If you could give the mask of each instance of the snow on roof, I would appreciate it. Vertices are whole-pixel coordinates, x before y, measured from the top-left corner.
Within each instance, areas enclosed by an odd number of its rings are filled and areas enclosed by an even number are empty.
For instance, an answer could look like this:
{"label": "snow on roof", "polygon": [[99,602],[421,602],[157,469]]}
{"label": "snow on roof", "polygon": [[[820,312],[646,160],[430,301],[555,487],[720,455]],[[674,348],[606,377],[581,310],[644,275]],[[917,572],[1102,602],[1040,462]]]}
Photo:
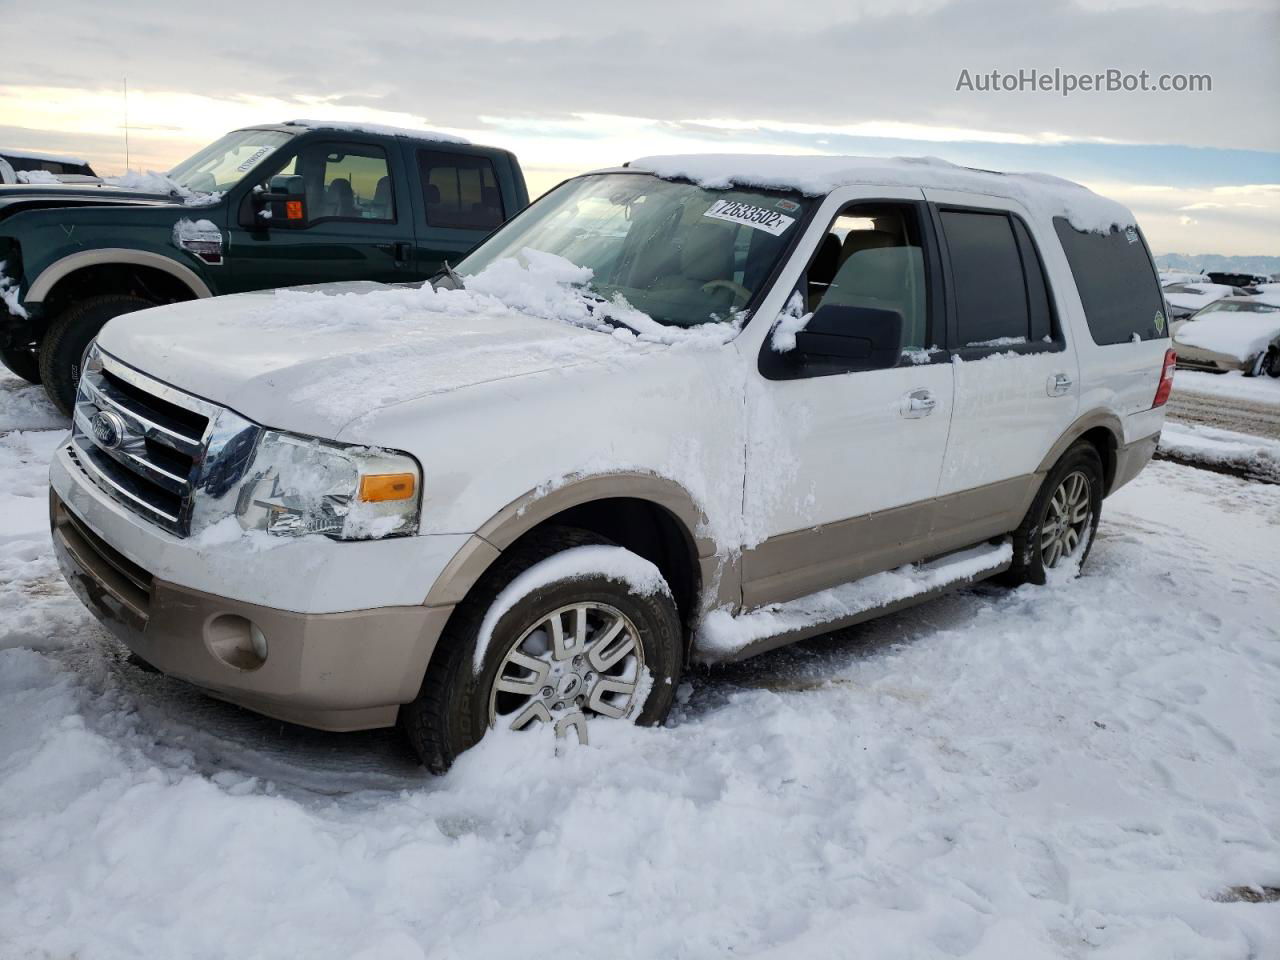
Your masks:
{"label": "snow on roof", "polygon": [[360,132],[379,135],[396,136],[458,144],[470,144],[467,139],[441,132],[423,129],[406,128],[363,122],[297,119],[284,122],[286,126],[297,126],[315,130],[331,130],[353,132]]}
{"label": "snow on roof", "polygon": [[1125,206],[1105,198],[1076,183],[1050,175],[1035,173],[1003,173],[963,167],[935,157],[875,158],[844,156],[748,155],[708,154],[644,157],[629,164],[628,169],[647,172],[669,179],[687,179],[712,190],[733,186],[787,189],[811,196],[823,195],[846,185],[873,185],[917,187],[965,191],[1017,200],[1037,215],[1048,217],[1064,216],[1077,229],[1106,233],[1112,226],[1125,227],[1136,224],[1133,215]]}
{"label": "snow on roof", "polygon": [[30,160],[38,160],[75,165],[88,165],[86,160],[74,157],[24,149],[11,149],[0,146],[0,157],[25,159]]}

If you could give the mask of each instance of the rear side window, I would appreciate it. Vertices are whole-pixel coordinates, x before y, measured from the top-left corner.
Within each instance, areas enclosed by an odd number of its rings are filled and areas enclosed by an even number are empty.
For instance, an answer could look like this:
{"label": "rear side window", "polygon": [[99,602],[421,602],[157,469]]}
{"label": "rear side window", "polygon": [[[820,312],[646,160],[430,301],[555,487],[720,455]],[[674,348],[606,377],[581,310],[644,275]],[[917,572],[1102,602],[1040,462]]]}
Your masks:
{"label": "rear side window", "polygon": [[939,214],[949,259],[956,314],[956,346],[960,349],[999,348],[1043,343],[1053,340],[1053,319],[1044,272],[1027,230],[1021,221],[1004,212],[942,209]]}
{"label": "rear side window", "polygon": [[1107,234],[1078,231],[1064,217],[1054,219],[1054,226],[1073,274],[1093,340],[1100,346],[1130,342],[1136,337],[1142,340],[1160,339],[1167,335],[1162,292],[1145,241],[1135,226],[1122,230],[1114,228]]}
{"label": "rear side window", "polygon": [[486,157],[423,150],[418,153],[427,224],[434,227],[479,230],[490,230],[504,223],[505,213],[492,161]]}

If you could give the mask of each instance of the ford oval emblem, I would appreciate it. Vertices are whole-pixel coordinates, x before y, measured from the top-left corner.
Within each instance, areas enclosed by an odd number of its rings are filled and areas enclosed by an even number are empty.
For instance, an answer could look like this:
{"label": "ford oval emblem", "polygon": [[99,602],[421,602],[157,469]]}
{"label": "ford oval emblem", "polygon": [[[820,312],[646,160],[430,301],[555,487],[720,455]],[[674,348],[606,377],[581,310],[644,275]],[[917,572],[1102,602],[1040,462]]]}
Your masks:
{"label": "ford oval emblem", "polygon": [[99,411],[89,420],[89,426],[98,445],[106,449],[114,449],[120,445],[125,435],[126,426],[122,418],[110,411]]}

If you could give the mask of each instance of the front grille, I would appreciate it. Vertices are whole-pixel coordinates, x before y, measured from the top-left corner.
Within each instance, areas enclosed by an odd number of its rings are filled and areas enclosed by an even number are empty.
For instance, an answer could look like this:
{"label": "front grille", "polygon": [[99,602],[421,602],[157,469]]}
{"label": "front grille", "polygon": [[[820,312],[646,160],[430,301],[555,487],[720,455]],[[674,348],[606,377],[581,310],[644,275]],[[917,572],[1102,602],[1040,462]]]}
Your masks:
{"label": "front grille", "polygon": [[[211,472],[217,473],[220,494],[225,492],[228,479],[242,468],[258,428],[230,411],[161,383],[94,348],[87,358],[75,405],[69,453],[86,476],[107,494],[147,520],[181,537],[189,534],[201,480]],[[217,471],[211,471],[229,439],[234,438],[234,464],[218,463]]]}

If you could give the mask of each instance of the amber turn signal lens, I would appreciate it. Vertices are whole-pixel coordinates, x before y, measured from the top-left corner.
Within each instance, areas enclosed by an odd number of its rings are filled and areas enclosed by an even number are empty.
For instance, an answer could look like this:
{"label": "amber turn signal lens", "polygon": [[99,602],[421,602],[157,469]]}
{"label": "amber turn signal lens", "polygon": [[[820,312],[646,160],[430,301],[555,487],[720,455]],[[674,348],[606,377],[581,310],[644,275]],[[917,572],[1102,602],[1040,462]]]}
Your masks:
{"label": "amber turn signal lens", "polygon": [[303,219],[303,205],[301,201],[286,201],[285,205],[286,209],[286,219],[291,220],[298,220]]}
{"label": "amber turn signal lens", "polygon": [[413,497],[415,492],[415,476],[410,473],[367,475],[360,477],[358,499],[365,502],[380,502],[404,500]]}

